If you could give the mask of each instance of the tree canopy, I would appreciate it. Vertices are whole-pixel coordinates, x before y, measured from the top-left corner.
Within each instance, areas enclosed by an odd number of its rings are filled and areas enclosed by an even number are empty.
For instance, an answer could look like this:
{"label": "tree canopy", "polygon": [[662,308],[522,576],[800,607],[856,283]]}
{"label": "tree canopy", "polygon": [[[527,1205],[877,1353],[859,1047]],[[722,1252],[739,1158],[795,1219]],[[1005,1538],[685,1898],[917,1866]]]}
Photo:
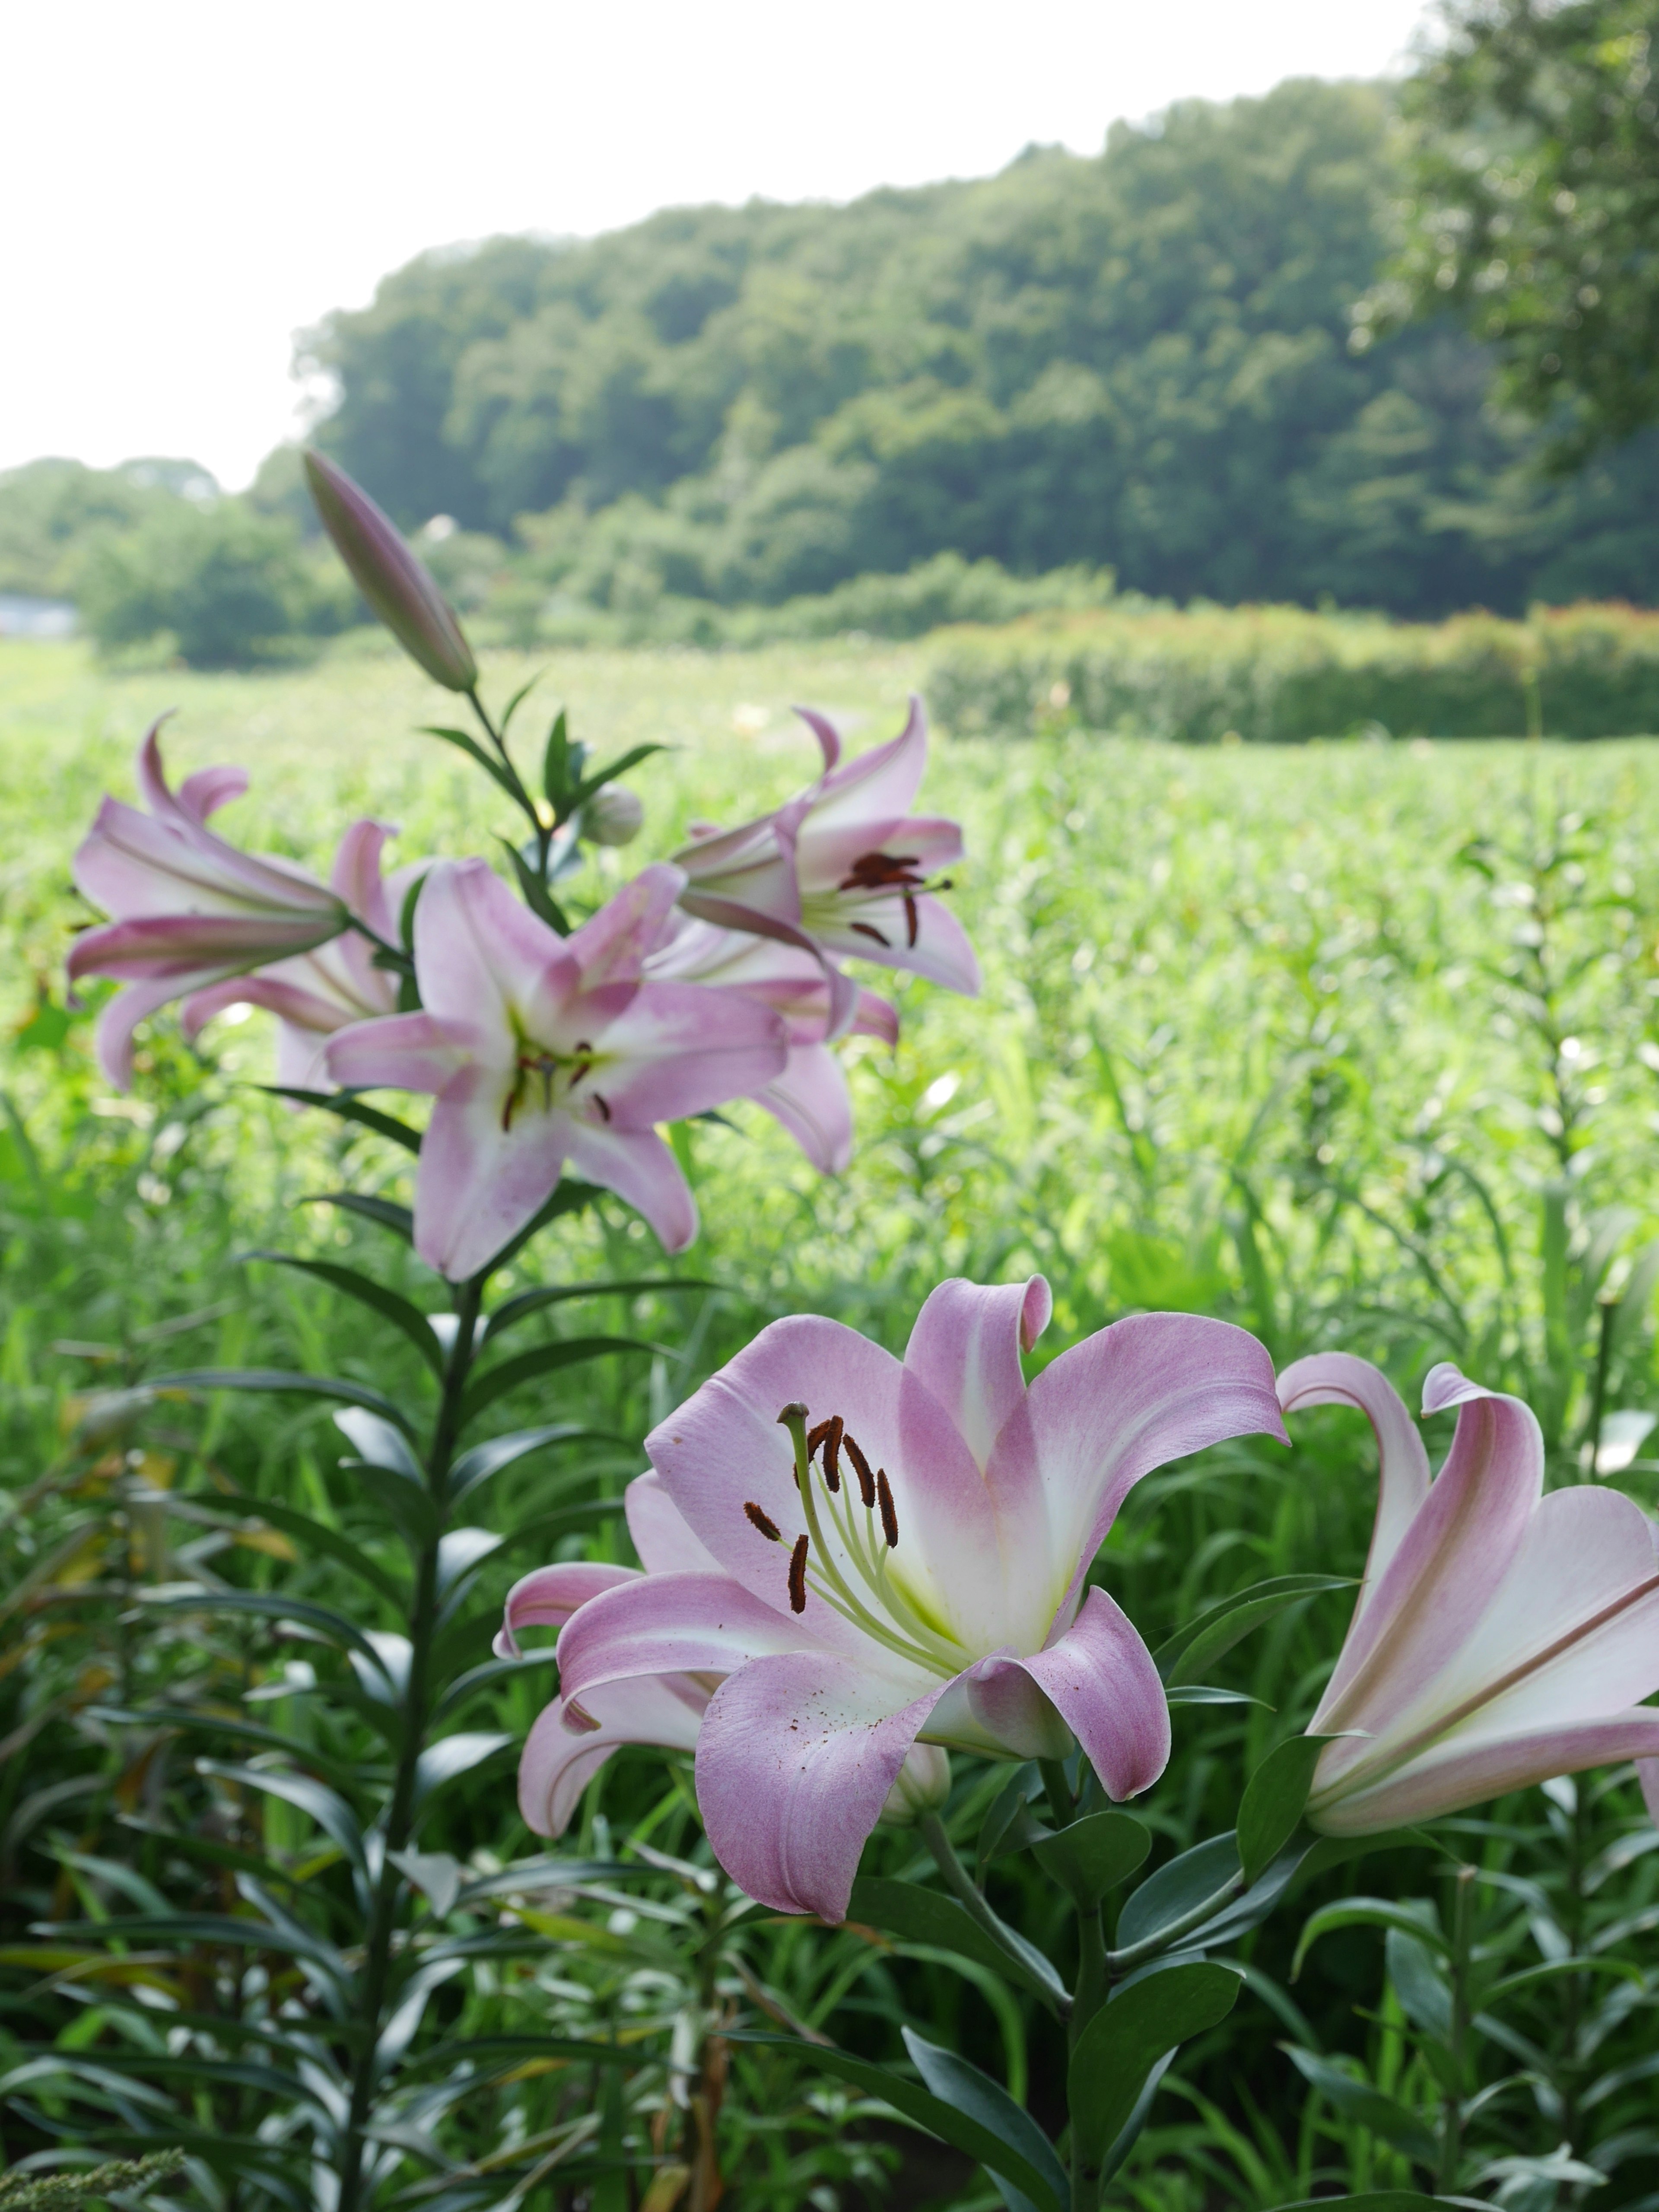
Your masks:
{"label": "tree canopy", "polygon": [[1408,236],[1389,283],[1361,311],[1361,322],[1451,307],[1497,352],[1505,398],[1549,427],[1553,459],[1565,467],[1659,419],[1659,88],[1654,83],[1652,47],[1659,7],[1645,0],[1462,0],[1446,10],[1447,37],[1407,88],[1405,107],[1414,130]]}
{"label": "tree canopy", "polygon": [[1354,344],[1352,316],[1391,244],[1403,184],[1389,94],[1376,87],[1291,81],[1261,100],[1179,105],[1149,126],[1115,126],[1098,158],[1034,149],[994,179],[873,193],[851,205],[680,209],[586,244],[512,239],[422,257],[387,278],[368,309],[335,313],[305,343],[307,364],[332,375],[339,398],[320,441],[407,525],[442,511],[467,528],[527,539],[546,579],[605,605],[669,593],[771,602],[952,551],[1028,574],[1066,564],[1114,568],[1121,584],[1173,598],[1336,599],[1419,613],[1592,594],[1649,597],[1659,572],[1659,446],[1645,438],[1565,486],[1540,479],[1538,429],[1492,398],[1490,353],[1449,318]]}

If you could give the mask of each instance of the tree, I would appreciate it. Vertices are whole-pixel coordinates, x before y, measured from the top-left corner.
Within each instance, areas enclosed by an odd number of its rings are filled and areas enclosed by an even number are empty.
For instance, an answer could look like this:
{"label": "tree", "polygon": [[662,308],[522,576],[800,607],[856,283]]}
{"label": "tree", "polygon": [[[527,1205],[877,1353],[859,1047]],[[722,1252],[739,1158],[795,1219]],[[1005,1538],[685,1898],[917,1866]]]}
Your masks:
{"label": "tree", "polygon": [[1550,427],[1552,461],[1561,469],[1659,419],[1659,89],[1652,76],[1659,5],[1646,0],[1447,0],[1444,42],[1407,88],[1404,109],[1413,128],[1407,240],[1386,286],[1361,307],[1358,337],[1404,310],[1431,313],[1454,307],[1476,336],[1496,349],[1504,398]]}

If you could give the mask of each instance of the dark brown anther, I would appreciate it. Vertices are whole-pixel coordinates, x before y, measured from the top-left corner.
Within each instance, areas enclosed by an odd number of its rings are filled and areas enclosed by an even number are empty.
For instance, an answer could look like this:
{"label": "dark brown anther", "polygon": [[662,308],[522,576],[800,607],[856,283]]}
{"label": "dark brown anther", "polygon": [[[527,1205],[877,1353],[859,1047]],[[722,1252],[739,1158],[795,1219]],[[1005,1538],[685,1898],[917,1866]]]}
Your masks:
{"label": "dark brown anther", "polygon": [[827,1432],[823,1446],[823,1469],[827,1486],[832,1494],[840,1490],[839,1454],[844,1425],[841,1416],[836,1414],[826,1425]]}
{"label": "dark brown anther", "polygon": [[593,1103],[598,1109],[604,1121],[608,1125],[611,1119],[611,1113],[607,1103],[599,1093],[592,1093]]}
{"label": "dark brown anther", "polygon": [[815,1425],[807,1434],[806,1443],[807,1456],[810,1462],[816,1455],[829,1432],[831,1425],[831,1420],[826,1420]]}
{"label": "dark brown anther", "polygon": [[792,1611],[798,1614],[804,1613],[806,1603],[805,1572],[809,1550],[809,1538],[804,1532],[798,1539],[793,1550],[788,1575],[788,1589]]}
{"label": "dark brown anther", "polygon": [[884,1469],[878,1469],[875,1480],[881,1520],[885,1543],[890,1549],[896,1547],[898,1540],[898,1529],[896,1510],[889,1481]]}
{"label": "dark brown anther", "polygon": [[867,1509],[875,1506],[877,1495],[874,1476],[867,1460],[850,1432],[844,1434],[842,1441],[858,1478],[862,1504]]}
{"label": "dark brown anther", "polygon": [[916,945],[919,932],[919,916],[916,899],[912,894],[906,892],[902,901],[907,925],[907,945],[912,949]]}
{"label": "dark brown anther", "polygon": [[758,1504],[747,1501],[744,1507],[744,1515],[761,1534],[769,1541],[779,1542],[782,1540],[781,1532],[777,1526]]}
{"label": "dark brown anther", "polygon": [[854,920],[848,926],[851,929],[867,937],[885,948],[890,949],[890,940],[875,926]]}

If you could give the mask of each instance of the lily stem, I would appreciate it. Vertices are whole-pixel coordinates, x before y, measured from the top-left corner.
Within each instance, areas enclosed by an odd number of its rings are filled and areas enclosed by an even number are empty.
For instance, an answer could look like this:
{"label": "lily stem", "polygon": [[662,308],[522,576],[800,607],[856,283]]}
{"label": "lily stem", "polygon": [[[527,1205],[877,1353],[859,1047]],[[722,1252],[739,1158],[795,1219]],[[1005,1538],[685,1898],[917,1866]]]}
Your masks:
{"label": "lily stem", "polygon": [[403,1717],[403,1739],[382,1835],[379,1872],[374,1888],[357,1993],[357,2043],[349,2106],[341,2142],[337,2212],[358,2212],[364,2198],[364,2154],[379,2069],[378,2048],[384,2024],[403,1877],[392,1860],[408,1846],[414,1827],[419,1759],[424,1747],[431,1701],[430,1668],[439,1609],[438,1551],[444,1524],[448,1479],[462,1425],[462,1405],[470,1375],[486,1276],[482,1273],[456,1288],[456,1331],[445,1368],[425,1468],[431,1511],[428,1532],[418,1556],[409,1621],[410,1651]]}
{"label": "lily stem", "polygon": [[1465,2062],[1471,2014],[1469,1988],[1476,1869],[1466,1864],[1459,1868],[1454,1880],[1451,1917],[1449,1972],[1452,2002],[1452,2014],[1448,2048],[1452,2064],[1452,2078],[1443,2099],[1440,2160],[1436,2193],[1443,2197],[1455,2192],[1462,2154],[1462,2094],[1465,2085]]}
{"label": "lily stem", "polygon": [[[1034,1986],[1031,1967],[1010,1940],[1010,1934],[961,1862],[936,1811],[923,1813],[917,1824],[918,1831],[934,1859],[946,1885],[983,1933],[1017,1967],[1022,1986]],[[1069,2014],[1070,2001],[1057,1992],[1046,1999],[1056,2010]]]}

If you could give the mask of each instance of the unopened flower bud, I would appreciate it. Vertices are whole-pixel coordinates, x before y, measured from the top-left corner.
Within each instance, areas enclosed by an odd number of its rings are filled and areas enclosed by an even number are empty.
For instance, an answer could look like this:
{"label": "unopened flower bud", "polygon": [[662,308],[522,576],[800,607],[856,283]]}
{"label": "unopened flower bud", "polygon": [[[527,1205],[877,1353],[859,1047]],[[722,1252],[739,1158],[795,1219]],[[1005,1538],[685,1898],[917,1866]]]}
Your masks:
{"label": "unopened flower bud", "polygon": [[918,1741],[913,1746],[889,1792],[878,1818],[880,1824],[891,1826],[910,1826],[925,1814],[939,1809],[947,1800],[951,1783],[948,1755],[943,1748]]}
{"label": "unopened flower bud", "polygon": [[606,784],[582,808],[582,834],[592,842],[608,847],[622,847],[630,842],[638,834],[644,820],[643,803],[635,791],[617,784]]}
{"label": "unopened flower bud", "polygon": [[471,692],[477,683],[477,666],[456,617],[429,573],[378,505],[347,475],[315,450],[307,448],[302,456],[307,479],[322,522],[365,600],[412,658],[439,684],[459,693]]}

